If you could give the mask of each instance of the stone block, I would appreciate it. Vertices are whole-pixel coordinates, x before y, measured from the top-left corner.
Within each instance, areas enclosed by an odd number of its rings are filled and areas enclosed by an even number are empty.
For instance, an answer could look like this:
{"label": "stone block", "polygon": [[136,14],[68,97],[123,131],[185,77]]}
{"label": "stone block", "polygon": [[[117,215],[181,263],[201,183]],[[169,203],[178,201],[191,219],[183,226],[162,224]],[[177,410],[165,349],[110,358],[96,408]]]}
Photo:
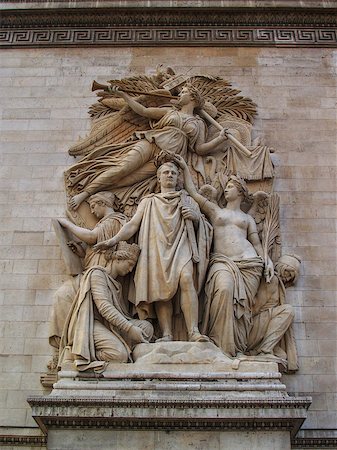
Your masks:
{"label": "stone block", "polygon": [[23,306],[9,305],[2,305],[0,310],[1,312],[0,316],[2,321],[9,321],[7,322],[14,321],[18,321],[22,320],[23,316]]}
{"label": "stone block", "polygon": [[329,374],[336,374],[336,368],[337,370],[336,363],[337,361],[332,358],[328,357],[314,356],[316,357],[301,357],[301,367],[300,371],[304,374],[322,374],[320,373]]}
{"label": "stone block", "polygon": [[48,321],[49,313],[49,308],[48,306],[36,305],[30,305],[28,306],[24,306],[23,309],[23,315],[22,319],[23,321],[32,322],[46,322]]}
{"label": "stone block", "polygon": [[322,392],[333,393],[337,392],[337,382],[336,373],[332,373],[334,374],[325,374],[313,375],[314,387],[313,392]]}
{"label": "stone block", "polygon": [[19,390],[20,388],[21,379],[22,375],[21,373],[14,373],[9,376],[8,373],[0,373],[0,383],[1,389],[10,391],[11,390]]}
{"label": "stone block", "polygon": [[64,262],[61,260],[39,260],[38,263],[38,268],[37,272],[40,274],[66,274],[66,270]]}
{"label": "stone block", "polygon": [[27,290],[14,289],[13,290],[9,290],[3,291],[4,295],[4,304],[7,305],[18,305],[16,306],[25,305],[31,305],[35,303],[35,291],[26,289]]}
{"label": "stone block", "polygon": [[39,231],[33,232],[23,232],[25,231],[20,232],[16,231],[18,232],[14,232],[13,239],[13,245],[43,245],[43,241],[44,237],[43,232]]}
{"label": "stone block", "polygon": [[320,322],[316,323],[312,322],[311,323],[307,323],[305,326],[306,330],[306,335],[308,339],[325,339],[336,340],[337,338],[337,330],[336,323],[332,322],[324,322],[320,323]]}
{"label": "stone block", "polygon": [[2,354],[7,355],[22,355],[24,350],[24,338],[20,337],[21,338],[12,339],[14,338],[2,337],[4,338],[0,338],[0,349]]}
{"label": "stone block", "polygon": [[56,289],[69,277],[66,275],[55,275],[52,277],[48,275],[35,274],[35,275],[30,276],[28,283],[28,288],[31,289],[35,289],[39,290],[44,289]]}
{"label": "stone block", "polygon": [[322,339],[318,341],[319,354],[322,356],[327,356],[337,358],[337,343],[333,338],[332,340],[328,339]]}
{"label": "stone block", "polygon": [[49,345],[48,340],[46,337],[41,337],[37,338],[27,338],[25,339],[24,350],[24,354],[27,355],[48,355],[51,353],[51,349]]}
{"label": "stone block", "polygon": [[0,258],[3,259],[17,260],[21,260],[24,258],[25,252],[25,247],[23,246],[17,246],[3,245],[1,246],[0,247]]}
{"label": "stone block", "polygon": [[[17,319],[12,321],[5,323],[4,336],[8,338],[13,342],[17,342],[21,340],[17,338],[24,338],[35,337],[36,330],[37,324],[35,321],[30,322],[26,322],[20,321],[19,327]],[[23,339],[22,342],[23,344]]]}
{"label": "stone block", "polygon": [[36,260],[18,260],[14,262],[13,269],[13,273],[24,274],[33,274],[38,272],[38,261]]}
{"label": "stone block", "polygon": [[[3,362],[2,367],[2,371],[5,373],[29,373],[32,369],[32,355],[24,355],[20,354],[18,355],[0,355],[0,357]],[[12,375],[7,375],[10,376]]]}
{"label": "stone block", "polygon": [[13,426],[21,427],[25,423],[26,415],[26,408],[11,408],[10,412],[10,416],[8,413],[8,409],[4,409],[0,410],[0,426],[3,427],[15,427]]}

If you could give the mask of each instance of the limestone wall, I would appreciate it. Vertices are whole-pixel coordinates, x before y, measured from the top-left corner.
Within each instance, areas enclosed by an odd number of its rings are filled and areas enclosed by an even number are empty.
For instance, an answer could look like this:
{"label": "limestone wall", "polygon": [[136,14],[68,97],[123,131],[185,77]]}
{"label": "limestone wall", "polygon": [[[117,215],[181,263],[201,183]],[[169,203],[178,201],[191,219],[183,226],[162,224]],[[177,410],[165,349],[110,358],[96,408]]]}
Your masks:
{"label": "limestone wall", "polygon": [[2,52],[0,75],[1,107],[1,176],[0,267],[1,271],[0,320],[1,352],[0,401],[2,434],[33,433],[35,425],[25,398],[30,394],[43,392],[39,378],[52,354],[47,341],[48,318],[53,292],[67,276],[51,226],[51,218],[63,215],[65,207],[62,172],[74,159],[67,154],[67,148],[90,128],[86,110],[96,97],[90,91],[92,79],[103,82],[111,78],[147,72],[159,63],[166,63],[179,72],[192,71],[223,76],[258,104],[259,115],[255,125],[255,134],[260,134],[266,143],[275,148],[276,181],[275,190],[281,195],[281,216],[284,252],[295,252],[303,259],[301,278],[296,287],[288,290],[288,300],[296,309],[295,329],[301,368],[297,374],[284,377],[289,392],[313,396],[313,402],[304,429],[334,429],[337,423],[336,326],[336,93],[336,67],[337,51],[327,49],[227,48],[141,48],[133,49],[103,48],[71,49],[44,49],[6,50]]}

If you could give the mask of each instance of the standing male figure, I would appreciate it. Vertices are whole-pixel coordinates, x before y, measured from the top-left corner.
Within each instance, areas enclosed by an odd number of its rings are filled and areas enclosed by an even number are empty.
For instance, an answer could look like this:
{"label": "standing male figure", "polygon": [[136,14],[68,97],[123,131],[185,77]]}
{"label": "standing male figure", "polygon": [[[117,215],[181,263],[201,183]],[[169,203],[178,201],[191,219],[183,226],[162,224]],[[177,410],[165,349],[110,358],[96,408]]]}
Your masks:
{"label": "standing male figure", "polygon": [[[181,191],[176,191],[179,169],[173,162],[167,162],[160,166],[157,172],[158,181],[160,185],[161,193],[148,195],[141,201],[133,218],[123,226],[119,233],[110,240],[96,244],[94,248],[99,250],[112,247],[122,240],[128,240],[139,230],[138,242],[141,252],[134,277],[135,285],[135,302],[140,318],[157,318],[162,334],[161,341],[173,341],[173,298],[179,292],[180,305],[183,315],[189,341],[208,341],[207,337],[200,334],[198,326],[198,291],[201,287],[204,279],[208,263],[208,257],[212,234],[212,228],[201,214],[197,204],[189,197],[190,202],[183,202],[187,192]],[[195,232],[197,236],[194,243],[191,234]],[[195,246],[197,246],[198,258],[195,254]],[[193,260],[200,260],[196,265]]]}

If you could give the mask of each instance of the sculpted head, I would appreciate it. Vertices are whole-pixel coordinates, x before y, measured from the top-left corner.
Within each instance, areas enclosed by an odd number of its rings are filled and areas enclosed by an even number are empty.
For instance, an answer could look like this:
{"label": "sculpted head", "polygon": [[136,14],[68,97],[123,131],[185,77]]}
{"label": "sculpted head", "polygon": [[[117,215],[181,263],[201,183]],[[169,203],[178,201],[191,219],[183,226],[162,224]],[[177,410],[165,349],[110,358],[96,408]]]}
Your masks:
{"label": "sculpted head", "polygon": [[182,106],[189,103],[190,102],[194,102],[194,106],[197,108],[201,108],[204,106],[205,102],[200,92],[196,87],[191,84],[186,84],[182,89],[179,95],[179,105]]}
{"label": "sculpted head", "polygon": [[241,197],[242,201],[247,200],[249,200],[249,194],[247,186],[244,180],[238,176],[234,175],[231,175],[228,179],[225,186],[224,192],[226,201],[234,200],[235,199],[239,196]]}
{"label": "sculpted head", "polygon": [[296,255],[282,255],[279,259],[275,266],[275,271],[276,269],[278,275],[286,287],[293,285],[297,280],[299,275],[300,269],[301,259]]}
{"label": "sculpted head", "polygon": [[172,162],[166,162],[160,166],[157,171],[157,178],[159,183],[161,187],[176,189],[179,173],[179,168]]}
{"label": "sculpted head", "polygon": [[115,271],[118,276],[124,276],[131,272],[137,262],[140,252],[140,247],[136,244],[129,244],[125,241],[121,241],[118,245],[116,250],[109,255],[109,259],[111,259]]}
{"label": "sculpted head", "polygon": [[113,193],[106,191],[96,193],[89,198],[89,203],[91,212],[99,219],[103,218],[106,213],[106,208],[112,209],[115,201],[115,196]]}

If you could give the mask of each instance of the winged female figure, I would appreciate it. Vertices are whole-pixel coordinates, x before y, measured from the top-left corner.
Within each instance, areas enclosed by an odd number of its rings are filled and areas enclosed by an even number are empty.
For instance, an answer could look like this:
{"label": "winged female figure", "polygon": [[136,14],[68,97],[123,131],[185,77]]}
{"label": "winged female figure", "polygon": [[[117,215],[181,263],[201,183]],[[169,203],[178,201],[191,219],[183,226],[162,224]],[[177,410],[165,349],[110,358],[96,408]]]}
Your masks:
{"label": "winged female figure", "polygon": [[192,85],[186,85],[181,91],[176,106],[146,107],[117,87],[112,87],[110,91],[121,97],[135,113],[150,120],[151,130],[135,132],[135,139],[119,144],[109,144],[95,150],[66,172],[67,185],[81,192],[74,195],[70,201],[70,206],[76,210],[84,200],[99,191],[134,185],[155,175],[156,169],[154,162],[156,156],[162,151],[174,154],[179,154],[191,161],[189,152],[195,153],[195,157],[191,164],[194,169],[203,175],[202,165],[198,165],[198,156],[208,155],[227,139],[225,130],[221,131],[218,135],[210,141],[206,143],[207,131],[205,122],[195,114],[195,110],[202,107],[205,102],[197,89]]}

